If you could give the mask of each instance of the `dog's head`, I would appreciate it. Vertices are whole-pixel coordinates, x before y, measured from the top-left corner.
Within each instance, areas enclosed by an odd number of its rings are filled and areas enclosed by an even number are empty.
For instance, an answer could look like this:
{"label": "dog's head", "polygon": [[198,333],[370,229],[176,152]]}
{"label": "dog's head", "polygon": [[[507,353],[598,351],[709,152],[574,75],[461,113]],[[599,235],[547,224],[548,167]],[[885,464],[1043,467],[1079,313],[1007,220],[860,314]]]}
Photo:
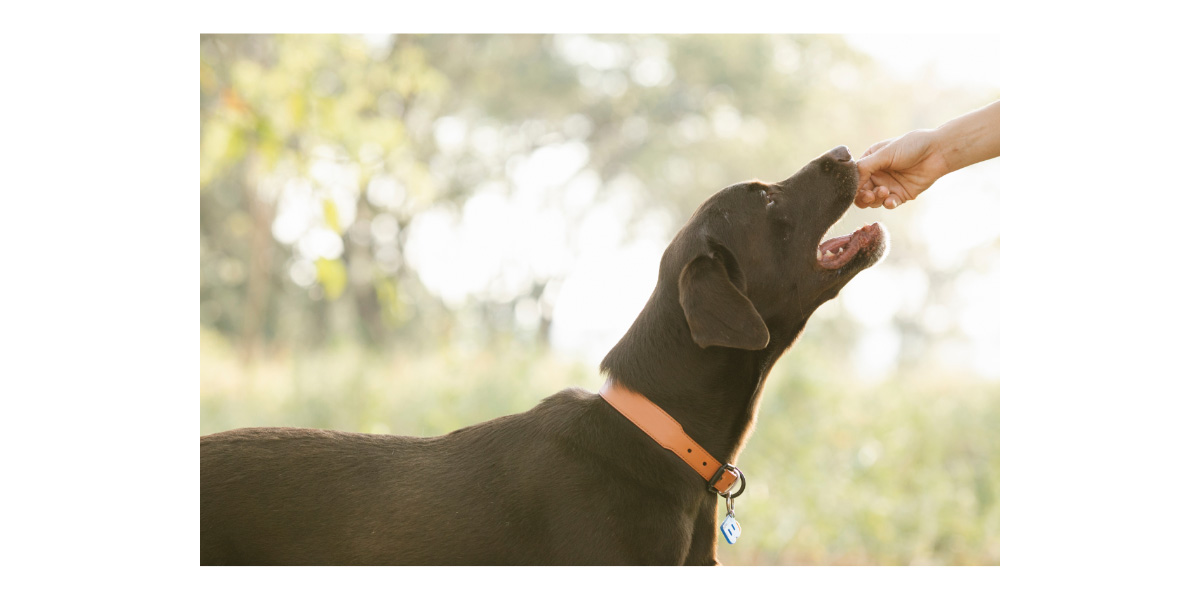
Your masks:
{"label": "dog's head", "polygon": [[776,183],[753,181],[736,184],[721,190],[702,204],[670,244],[660,264],[660,288],[674,284],[694,342],[703,348],[714,346],[753,350],[764,349],[773,338],[789,345],[818,305],[836,296],[842,287],[859,272],[881,259],[887,251],[887,231],[878,223],[864,226],[850,235],[821,241],[822,237],[851,205],[858,185],[858,170],[849,152],[843,145],[813,160],[792,176]]}

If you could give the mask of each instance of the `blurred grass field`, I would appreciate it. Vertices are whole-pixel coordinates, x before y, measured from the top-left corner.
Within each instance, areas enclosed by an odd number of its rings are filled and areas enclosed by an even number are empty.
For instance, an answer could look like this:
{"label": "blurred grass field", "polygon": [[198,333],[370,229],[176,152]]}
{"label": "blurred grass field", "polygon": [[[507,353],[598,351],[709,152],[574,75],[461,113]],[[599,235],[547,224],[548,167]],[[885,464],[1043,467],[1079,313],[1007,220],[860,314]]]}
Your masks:
{"label": "blurred grass field", "polygon": [[[717,553],[724,564],[735,565],[943,565],[999,565],[999,382],[968,378],[963,375],[916,371],[871,383],[859,383],[802,339],[775,367],[765,387],[756,428],[738,463],[748,476],[749,491],[737,501],[737,513],[745,533],[734,547],[721,542]],[[602,379],[592,366],[570,363],[516,346],[477,352],[450,349],[380,354],[350,344],[244,362],[222,336],[203,330],[201,338],[201,435],[244,426],[294,426],[408,435],[440,435],[466,425],[531,408],[541,399],[569,385],[597,390]]]}

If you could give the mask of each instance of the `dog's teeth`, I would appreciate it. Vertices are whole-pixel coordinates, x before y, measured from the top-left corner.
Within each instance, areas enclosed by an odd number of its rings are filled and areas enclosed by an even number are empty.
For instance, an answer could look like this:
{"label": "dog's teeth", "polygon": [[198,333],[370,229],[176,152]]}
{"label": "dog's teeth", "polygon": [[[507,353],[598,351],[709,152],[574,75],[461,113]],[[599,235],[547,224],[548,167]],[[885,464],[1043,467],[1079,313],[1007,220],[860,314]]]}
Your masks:
{"label": "dog's teeth", "polygon": [[820,249],[818,248],[816,252],[816,256],[817,260],[821,260],[822,258],[822,253]]}
{"label": "dog's teeth", "polygon": [[823,256],[824,259],[828,259],[833,257],[833,252],[826,250]]}
{"label": "dog's teeth", "polygon": [[838,254],[840,255],[843,252],[844,248],[838,248],[837,253]]}

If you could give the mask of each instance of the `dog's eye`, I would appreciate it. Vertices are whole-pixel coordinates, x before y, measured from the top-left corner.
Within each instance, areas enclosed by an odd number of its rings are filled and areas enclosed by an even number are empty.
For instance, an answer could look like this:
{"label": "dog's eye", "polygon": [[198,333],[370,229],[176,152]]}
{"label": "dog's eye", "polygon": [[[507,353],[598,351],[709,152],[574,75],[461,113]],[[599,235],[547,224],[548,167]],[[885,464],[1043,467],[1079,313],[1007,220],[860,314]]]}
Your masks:
{"label": "dog's eye", "polygon": [[774,203],[774,199],[769,193],[766,189],[760,189],[760,194],[762,199],[768,207]]}

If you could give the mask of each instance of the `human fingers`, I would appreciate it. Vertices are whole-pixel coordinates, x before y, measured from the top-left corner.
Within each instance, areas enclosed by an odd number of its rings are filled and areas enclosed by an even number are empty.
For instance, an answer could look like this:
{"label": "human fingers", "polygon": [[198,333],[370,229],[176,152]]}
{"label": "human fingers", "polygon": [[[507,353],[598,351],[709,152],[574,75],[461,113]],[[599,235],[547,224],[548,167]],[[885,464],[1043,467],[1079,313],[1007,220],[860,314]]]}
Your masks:
{"label": "human fingers", "polygon": [[859,184],[855,196],[855,203],[864,208],[868,207],[874,199],[874,190],[878,187],[869,175],[863,175],[860,171]]}
{"label": "human fingers", "polygon": [[869,208],[875,197],[874,192],[860,189],[856,193],[854,204],[860,208]]}
{"label": "human fingers", "polygon": [[881,185],[874,190],[874,198],[872,199],[871,206],[877,208],[882,206],[887,198],[892,195],[891,190],[885,185]]}
{"label": "human fingers", "polygon": [[870,189],[861,190],[856,194],[855,201],[856,205],[862,208],[877,208],[881,206],[884,200],[888,197],[890,192],[886,186],[882,186]]}
{"label": "human fingers", "polygon": [[885,200],[890,197],[895,195],[889,187],[885,186],[880,186],[876,191],[875,205],[878,206],[882,205]]}

